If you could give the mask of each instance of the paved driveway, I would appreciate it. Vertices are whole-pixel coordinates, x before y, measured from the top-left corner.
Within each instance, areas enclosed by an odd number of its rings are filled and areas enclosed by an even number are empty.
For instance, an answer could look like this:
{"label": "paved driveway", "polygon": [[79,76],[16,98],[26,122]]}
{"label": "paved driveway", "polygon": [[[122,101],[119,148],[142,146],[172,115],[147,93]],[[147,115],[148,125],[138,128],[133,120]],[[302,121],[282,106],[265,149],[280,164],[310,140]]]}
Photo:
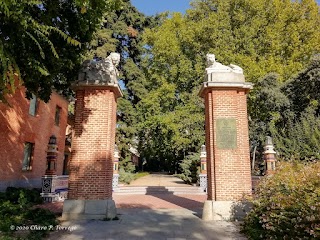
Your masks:
{"label": "paved driveway", "polygon": [[179,178],[172,175],[165,174],[161,173],[154,173],[140,178],[136,180],[131,182],[129,186],[160,186],[175,187],[173,186],[180,187],[180,186],[187,187],[193,187],[190,185],[186,184]]}
{"label": "paved driveway", "polygon": [[238,224],[224,221],[216,221],[204,222],[198,217],[196,212],[183,209],[159,209],[155,210],[145,209],[120,209],[119,216],[119,220],[109,221],[101,221],[97,220],[85,221],[77,221],[63,222],[60,226],[71,230],[58,230],[52,233],[48,239],[53,240],[105,240],[242,240],[246,239],[240,234]]}
{"label": "paved driveway", "polygon": [[[136,195],[132,194],[124,195],[113,194],[113,198],[116,202],[118,215],[118,220],[108,221],[93,220],[85,221],[66,221],[61,223],[61,229],[70,229],[68,230],[56,230],[47,238],[51,240],[93,240],[179,240],[242,240],[246,238],[239,233],[239,226],[237,223],[222,221],[213,221],[203,222],[201,218],[203,204],[206,199],[206,195],[176,195],[168,193],[163,194],[151,193],[143,195],[142,194]],[[141,178],[133,182],[128,186],[139,187],[137,186],[162,187],[178,187],[180,186],[193,188],[192,186],[184,184],[182,180],[172,176],[163,174],[152,174]]]}

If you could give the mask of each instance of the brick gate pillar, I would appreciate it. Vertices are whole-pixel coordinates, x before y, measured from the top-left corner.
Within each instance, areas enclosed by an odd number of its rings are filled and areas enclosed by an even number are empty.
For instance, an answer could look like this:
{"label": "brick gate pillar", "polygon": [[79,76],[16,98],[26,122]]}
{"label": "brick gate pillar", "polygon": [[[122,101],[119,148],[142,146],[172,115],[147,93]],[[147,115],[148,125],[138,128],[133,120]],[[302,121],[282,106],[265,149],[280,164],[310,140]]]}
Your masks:
{"label": "brick gate pillar", "polygon": [[[98,80],[86,79],[88,81],[78,81],[74,88],[76,92],[75,115],[75,119],[74,134],[72,140],[72,148],[69,173],[69,179],[68,200],[64,201],[63,216],[64,219],[93,219],[114,218],[116,215],[115,203],[112,199],[112,187],[116,122],[116,116],[117,98],[123,95],[116,81],[110,82],[99,80],[100,75],[89,73],[91,78],[96,77]],[[94,68],[91,66],[90,72]]]}
{"label": "brick gate pillar", "polygon": [[251,175],[249,145],[248,130],[247,107],[247,92],[252,88],[252,84],[246,82],[241,68],[235,65],[225,66],[215,61],[214,54],[208,54],[207,59],[206,78],[199,95],[205,99],[205,119],[206,141],[207,163],[208,186],[207,189],[208,199],[205,203],[203,211],[203,220],[215,220],[232,219],[243,213],[243,204],[239,201],[246,195],[251,195],[252,188],[251,183]]}

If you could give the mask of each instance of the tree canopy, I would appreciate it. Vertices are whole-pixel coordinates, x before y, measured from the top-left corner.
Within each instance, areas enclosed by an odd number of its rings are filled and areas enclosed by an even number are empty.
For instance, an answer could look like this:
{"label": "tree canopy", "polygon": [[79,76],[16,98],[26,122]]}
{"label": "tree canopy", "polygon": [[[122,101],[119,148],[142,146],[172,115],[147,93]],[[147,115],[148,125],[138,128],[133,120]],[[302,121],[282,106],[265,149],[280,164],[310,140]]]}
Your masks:
{"label": "tree canopy", "polygon": [[68,90],[70,81],[74,80],[81,61],[81,54],[85,52],[94,32],[99,25],[102,14],[114,8],[121,1],[113,0],[97,0],[93,1],[83,0],[44,0],[40,1],[36,0],[5,0],[0,2],[0,94],[1,98],[6,93],[14,91],[15,86],[14,79],[19,78],[26,87],[30,97],[30,91],[46,101],[50,98],[51,90],[54,89],[64,91]]}
{"label": "tree canopy", "polygon": [[108,12],[104,14],[102,22],[98,30],[94,35],[89,47],[89,51],[86,53],[85,58],[101,58],[105,57],[111,52],[115,51],[121,53],[121,60],[119,66],[120,74],[120,84],[123,88],[124,97],[119,99],[118,106],[117,138],[116,142],[121,153],[121,165],[127,171],[132,171],[132,166],[130,166],[130,155],[129,148],[133,147],[137,148],[137,111],[135,107],[136,103],[140,101],[147,92],[146,87],[147,82],[142,67],[142,58],[144,51],[142,43],[142,33],[145,28],[151,27],[154,23],[154,18],[145,16],[134,7],[129,0],[124,0],[121,9],[112,12]]}
{"label": "tree canopy", "polygon": [[[287,108],[290,103],[288,97],[281,89],[282,83],[294,76],[306,66],[312,56],[320,51],[320,40],[319,9],[317,3],[313,0],[298,1],[268,0],[196,0],[191,3],[192,7],[185,15],[174,13],[163,19],[158,26],[146,30],[143,36],[145,51],[142,62],[145,76],[148,81],[144,86],[149,92],[135,105],[138,111],[140,148],[141,153],[154,162],[168,162],[167,167],[174,165],[176,161],[181,161],[186,155],[199,151],[200,147],[204,142],[204,117],[203,104],[197,95],[202,82],[204,81],[205,55],[210,52],[215,54],[218,61],[224,64],[235,63],[244,69],[246,80],[257,84],[257,89],[251,93],[249,113],[252,120],[251,128],[255,128],[252,140],[257,137],[260,145],[263,137],[260,131],[263,127],[265,135],[270,133],[269,123],[282,111]],[[266,103],[258,108],[254,104],[262,101]],[[278,75],[266,75],[273,72]],[[266,80],[259,82],[264,76]],[[272,99],[276,101],[275,105]]]}
{"label": "tree canopy", "polygon": [[263,152],[262,147],[265,136],[272,136],[275,144],[278,155],[281,159],[295,159],[308,160],[319,159],[320,145],[320,126],[319,105],[320,97],[318,93],[320,78],[320,60],[319,56],[315,55],[307,66],[295,76],[282,83],[278,79],[278,75],[274,74],[270,74],[261,79],[256,85],[254,91],[255,98],[250,102],[250,138],[253,146],[258,146],[258,152]]}
{"label": "tree canopy", "polygon": [[288,81],[282,88],[283,93],[287,96],[290,102],[288,110],[278,112],[279,117],[272,120],[270,128],[270,132],[274,136],[280,156],[286,159],[298,158],[304,160],[320,159],[320,109],[320,97],[319,93],[320,83],[320,56],[315,56],[311,61],[307,67],[296,76]]}
{"label": "tree canopy", "polygon": [[[282,79],[287,79],[301,70],[313,55],[319,52],[320,31],[319,22],[319,9],[315,0],[308,0],[293,2],[289,0],[210,0],[196,0],[190,3],[194,7],[187,11],[186,15],[176,14],[166,20],[162,25],[147,32],[145,37],[147,44],[153,47],[153,58],[154,64],[171,74],[167,77],[176,78],[182,82],[184,71],[188,70],[194,74],[198,72],[198,77],[202,75],[206,53],[213,52],[221,63],[236,63],[244,68],[247,81],[255,82],[261,77],[270,72],[277,72]],[[189,79],[196,77],[192,74]],[[192,66],[194,70],[189,70]]]}

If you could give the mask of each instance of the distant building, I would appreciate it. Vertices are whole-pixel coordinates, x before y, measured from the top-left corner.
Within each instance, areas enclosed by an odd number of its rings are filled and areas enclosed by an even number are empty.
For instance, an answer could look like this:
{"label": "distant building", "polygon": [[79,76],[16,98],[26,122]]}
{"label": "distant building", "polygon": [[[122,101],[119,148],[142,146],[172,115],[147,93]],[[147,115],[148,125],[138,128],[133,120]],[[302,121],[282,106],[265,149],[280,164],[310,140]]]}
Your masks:
{"label": "distant building", "polygon": [[19,187],[32,187],[41,188],[41,178],[44,174],[46,170],[47,145],[51,135],[56,135],[58,147],[57,170],[57,175],[62,175],[65,166],[64,162],[65,152],[64,154],[68,111],[68,101],[55,92],[52,93],[51,100],[47,103],[41,101],[35,97],[31,100],[25,99],[25,88],[21,87],[12,95],[6,97],[8,104],[0,102],[0,191],[4,191],[8,186]]}

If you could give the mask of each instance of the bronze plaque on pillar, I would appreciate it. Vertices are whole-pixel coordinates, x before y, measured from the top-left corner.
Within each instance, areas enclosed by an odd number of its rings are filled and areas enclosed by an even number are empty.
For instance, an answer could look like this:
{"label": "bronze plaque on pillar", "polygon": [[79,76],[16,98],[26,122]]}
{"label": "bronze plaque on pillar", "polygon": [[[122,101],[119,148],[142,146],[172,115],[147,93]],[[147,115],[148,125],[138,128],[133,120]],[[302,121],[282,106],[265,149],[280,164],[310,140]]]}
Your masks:
{"label": "bronze plaque on pillar", "polygon": [[230,118],[221,118],[216,120],[216,138],[217,148],[220,149],[236,149],[237,147],[237,136],[236,119]]}

